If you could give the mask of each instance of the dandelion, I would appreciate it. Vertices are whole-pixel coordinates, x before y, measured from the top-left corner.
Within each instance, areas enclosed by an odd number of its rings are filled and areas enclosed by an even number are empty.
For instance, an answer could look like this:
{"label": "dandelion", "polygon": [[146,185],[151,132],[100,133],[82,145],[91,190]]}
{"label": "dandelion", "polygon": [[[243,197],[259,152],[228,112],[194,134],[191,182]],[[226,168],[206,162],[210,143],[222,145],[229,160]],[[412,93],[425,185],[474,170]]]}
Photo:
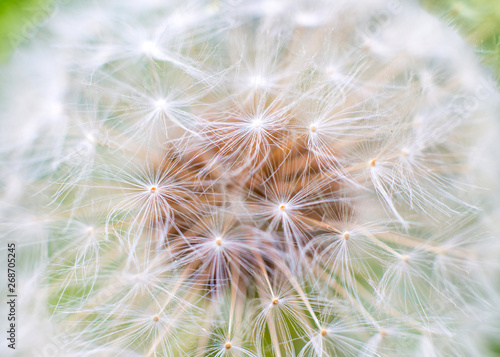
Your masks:
{"label": "dandelion", "polygon": [[[57,353],[70,356],[249,356],[486,356],[498,310],[498,192],[496,188],[499,94],[465,43],[450,29],[413,4],[381,1],[210,1],[206,0],[123,2],[108,0],[96,4],[78,3],[62,6],[32,43],[19,50],[3,71],[0,147],[2,238],[18,242],[23,312],[37,312],[19,324],[23,334],[30,334],[29,326],[50,326],[45,337],[65,338]],[[46,341],[25,338],[19,341],[21,354],[49,354]]]}

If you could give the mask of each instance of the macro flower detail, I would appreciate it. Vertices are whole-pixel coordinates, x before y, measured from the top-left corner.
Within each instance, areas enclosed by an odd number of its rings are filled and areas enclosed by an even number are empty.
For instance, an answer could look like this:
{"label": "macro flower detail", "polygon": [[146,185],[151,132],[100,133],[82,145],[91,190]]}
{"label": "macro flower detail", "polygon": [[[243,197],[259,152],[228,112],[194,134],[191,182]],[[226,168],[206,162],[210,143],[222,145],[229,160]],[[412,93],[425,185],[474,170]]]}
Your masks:
{"label": "macro flower detail", "polygon": [[[78,2],[61,7],[33,42],[18,51],[2,75],[12,86],[2,86],[2,197],[0,203],[7,238],[19,243],[22,311],[37,323],[21,322],[20,355],[46,355],[49,338],[58,337],[57,352],[62,356],[280,356],[485,356],[498,314],[498,217],[497,160],[492,153],[497,146],[500,98],[486,71],[458,35],[412,3],[395,1],[210,1],[206,0],[123,2],[108,0],[97,3]],[[51,326],[40,339],[28,339],[39,326]]]}

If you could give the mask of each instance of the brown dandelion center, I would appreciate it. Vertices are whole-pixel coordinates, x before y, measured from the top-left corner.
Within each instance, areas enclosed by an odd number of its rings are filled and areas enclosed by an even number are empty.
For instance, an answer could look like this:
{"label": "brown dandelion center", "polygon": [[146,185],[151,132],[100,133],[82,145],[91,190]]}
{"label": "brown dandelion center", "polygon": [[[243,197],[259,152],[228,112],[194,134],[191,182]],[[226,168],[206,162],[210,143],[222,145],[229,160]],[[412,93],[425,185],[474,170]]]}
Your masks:
{"label": "brown dandelion center", "polygon": [[[286,281],[286,265],[280,264],[281,254],[285,253],[297,261],[303,260],[306,265],[308,257],[313,257],[315,250],[303,254],[303,250],[316,235],[328,234],[337,235],[338,229],[335,225],[339,217],[352,214],[353,210],[339,199],[342,181],[338,178],[335,163],[330,167],[320,164],[316,155],[308,150],[308,137],[299,138],[283,129],[266,131],[266,135],[258,134],[243,147],[239,147],[238,133],[225,133],[224,141],[215,141],[217,145],[189,153],[169,155],[164,167],[175,174],[172,181],[185,183],[189,188],[175,192],[175,186],[171,185],[162,202],[168,203],[170,215],[163,218],[170,230],[166,234],[164,248],[169,251],[165,256],[174,257],[175,262],[182,262],[181,269],[187,269],[183,275],[200,286],[211,291],[227,286],[236,277],[242,286],[255,282],[276,279]],[[224,249],[218,249],[226,240],[232,243]],[[312,132],[317,130],[316,124],[310,126]],[[271,305],[277,305],[279,300],[274,298]],[[348,239],[350,234],[344,233],[344,239]],[[158,188],[152,186],[151,193]]]}

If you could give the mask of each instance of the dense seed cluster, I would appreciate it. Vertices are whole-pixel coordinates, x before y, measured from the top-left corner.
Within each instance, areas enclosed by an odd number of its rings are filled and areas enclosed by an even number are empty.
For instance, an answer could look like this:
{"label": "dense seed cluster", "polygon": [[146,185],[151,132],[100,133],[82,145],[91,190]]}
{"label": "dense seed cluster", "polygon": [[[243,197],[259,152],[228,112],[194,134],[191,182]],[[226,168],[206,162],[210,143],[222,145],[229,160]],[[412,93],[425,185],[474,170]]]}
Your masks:
{"label": "dense seed cluster", "polygon": [[[36,292],[37,304],[27,300],[25,309],[56,329],[24,349],[41,352],[51,336],[62,335],[58,348],[63,356],[476,356],[484,354],[484,338],[492,329],[489,319],[499,298],[494,278],[499,243],[490,229],[495,205],[491,189],[497,168],[487,159],[498,131],[494,120],[499,101],[496,90],[458,36],[412,4],[366,0],[353,4],[346,1],[145,1],[138,4],[109,1],[75,4],[58,12],[40,38],[44,45],[19,52],[8,76],[20,83],[12,89],[24,104],[2,92],[3,126],[8,132],[4,141],[2,209],[9,229],[22,243],[25,275],[31,279],[24,289]],[[44,84],[40,92],[32,83]]]}

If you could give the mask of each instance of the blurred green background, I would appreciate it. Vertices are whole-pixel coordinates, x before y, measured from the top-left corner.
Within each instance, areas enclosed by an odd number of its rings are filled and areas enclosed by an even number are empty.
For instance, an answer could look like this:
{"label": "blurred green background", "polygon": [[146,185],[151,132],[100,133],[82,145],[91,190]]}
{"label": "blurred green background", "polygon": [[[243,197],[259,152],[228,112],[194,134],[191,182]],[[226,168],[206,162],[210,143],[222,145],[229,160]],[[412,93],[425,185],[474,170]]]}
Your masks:
{"label": "blurred green background", "polygon": [[0,0],[0,63],[5,62],[16,47],[23,43],[27,42],[38,30],[50,16],[54,8],[55,1],[50,0]]}
{"label": "blurred green background", "polygon": [[[485,64],[491,68],[494,72],[498,83],[500,83],[500,0],[420,0],[423,6],[430,12],[436,15],[456,29],[474,48]],[[0,63],[7,61],[16,48],[25,43],[37,32],[57,9],[57,4],[65,3],[72,0],[0,0]],[[500,357],[500,337],[493,341],[495,350]]]}
{"label": "blurred green background", "polygon": [[485,64],[494,70],[497,81],[500,84],[500,0],[420,0],[424,7],[430,12],[437,15],[457,30],[474,48]]}

